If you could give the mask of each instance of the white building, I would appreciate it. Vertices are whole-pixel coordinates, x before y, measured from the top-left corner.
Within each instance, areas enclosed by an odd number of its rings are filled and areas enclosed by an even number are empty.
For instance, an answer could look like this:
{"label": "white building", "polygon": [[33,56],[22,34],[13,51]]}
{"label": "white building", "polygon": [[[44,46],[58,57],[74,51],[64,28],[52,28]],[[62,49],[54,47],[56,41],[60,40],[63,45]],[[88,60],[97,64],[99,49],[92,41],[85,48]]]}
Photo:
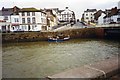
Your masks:
{"label": "white building", "polygon": [[21,31],[19,23],[20,23],[20,19],[19,15],[11,15],[10,18],[11,22],[10,20],[11,24],[10,31],[14,32],[15,31]]}
{"label": "white building", "polygon": [[98,25],[103,25],[104,23],[104,18],[106,15],[104,11],[100,10],[98,10],[94,15],[95,22],[94,20],[94,22]]}
{"label": "white building", "polygon": [[104,19],[103,19],[105,15],[105,13],[102,13],[100,17],[98,19],[98,23],[99,25],[103,25],[104,23]]}
{"label": "white building", "polygon": [[58,20],[61,22],[70,22],[70,21],[74,22],[75,20],[75,13],[72,11],[67,8],[69,7],[66,7],[65,10],[59,10],[58,16]]}
{"label": "white building", "polygon": [[47,13],[45,13],[40,10],[33,8],[24,8],[22,9],[21,9],[19,13],[20,21],[20,26],[21,30],[26,31],[41,31],[45,26],[46,28],[45,29],[47,28],[46,24],[47,26],[46,14]]}
{"label": "white building", "polygon": [[95,9],[86,9],[88,10],[84,11],[82,18],[84,18],[82,20],[88,23],[89,22],[94,22],[94,14],[98,11]]}
{"label": "white building", "polygon": [[115,14],[111,16],[111,21],[116,23],[120,23],[120,10],[117,10],[119,11]]}
{"label": "white building", "polygon": [[120,9],[116,9],[118,8],[116,7],[111,9],[109,10],[110,11],[106,10],[106,16],[104,18],[104,23],[107,24],[114,24],[112,23],[116,24],[114,23],[120,23]]}
{"label": "white building", "polygon": [[120,9],[120,0],[118,3],[118,9]]}
{"label": "white building", "polygon": [[3,7],[1,11],[1,15],[0,19],[2,20],[0,24],[1,28],[1,30],[4,32],[10,31],[14,32],[12,31],[17,31],[19,28],[19,17],[18,12],[19,8],[15,6],[12,8],[5,8]]}

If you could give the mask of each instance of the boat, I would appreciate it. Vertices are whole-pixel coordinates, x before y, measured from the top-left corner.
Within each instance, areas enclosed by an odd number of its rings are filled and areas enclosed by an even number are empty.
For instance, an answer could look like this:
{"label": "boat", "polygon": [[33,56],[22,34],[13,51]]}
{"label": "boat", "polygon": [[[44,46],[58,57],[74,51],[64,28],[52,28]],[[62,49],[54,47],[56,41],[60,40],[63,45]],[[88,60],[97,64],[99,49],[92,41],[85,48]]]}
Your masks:
{"label": "boat", "polygon": [[48,41],[51,42],[59,42],[66,41],[70,39],[70,36],[69,35],[65,37],[62,37],[62,38],[58,36],[54,37],[48,37]]}

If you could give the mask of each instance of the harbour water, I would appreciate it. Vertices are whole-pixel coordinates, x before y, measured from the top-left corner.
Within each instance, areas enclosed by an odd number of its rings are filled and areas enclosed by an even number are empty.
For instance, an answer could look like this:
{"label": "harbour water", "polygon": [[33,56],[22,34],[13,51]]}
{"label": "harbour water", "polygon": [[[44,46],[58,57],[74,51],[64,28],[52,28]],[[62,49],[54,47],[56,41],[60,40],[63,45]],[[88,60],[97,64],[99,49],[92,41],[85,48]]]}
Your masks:
{"label": "harbour water", "polygon": [[78,67],[88,64],[90,64],[94,63],[98,61],[104,60],[114,56],[116,56],[119,54],[118,50],[119,46],[119,42],[117,41],[104,40],[92,39],[74,39],[72,40],[71,40],[63,42],[49,42],[45,41],[41,42],[33,42],[15,43],[3,44],[2,47],[2,54],[3,74],[3,78],[41,78],[55,74],[63,71]]}

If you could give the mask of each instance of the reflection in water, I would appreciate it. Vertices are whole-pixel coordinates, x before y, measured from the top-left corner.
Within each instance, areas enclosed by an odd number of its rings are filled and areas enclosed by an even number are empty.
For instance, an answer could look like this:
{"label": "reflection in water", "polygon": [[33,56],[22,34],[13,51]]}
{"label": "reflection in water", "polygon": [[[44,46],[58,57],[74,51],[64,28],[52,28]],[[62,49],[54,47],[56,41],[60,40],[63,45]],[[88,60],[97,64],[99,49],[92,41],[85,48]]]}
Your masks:
{"label": "reflection in water", "polygon": [[49,75],[53,75],[53,74],[61,72],[65,70],[77,67],[82,66],[86,64],[91,64],[97,61],[106,59],[110,57],[115,56],[118,54],[118,42],[113,41],[99,40],[90,40],[86,39],[80,40],[82,39],[75,39],[77,40],[72,40],[64,42],[57,43],[43,42],[35,42],[17,43],[7,44],[3,44],[3,77],[6,78],[38,78],[45,77]]}

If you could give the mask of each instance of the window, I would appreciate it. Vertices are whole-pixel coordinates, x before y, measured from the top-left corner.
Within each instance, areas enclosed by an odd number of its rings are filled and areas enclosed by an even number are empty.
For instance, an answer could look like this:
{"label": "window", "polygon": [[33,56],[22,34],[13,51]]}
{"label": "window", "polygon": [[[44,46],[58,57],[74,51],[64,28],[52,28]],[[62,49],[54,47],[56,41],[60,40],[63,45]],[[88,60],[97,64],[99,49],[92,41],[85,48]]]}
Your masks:
{"label": "window", "polygon": [[89,19],[87,16],[86,19]]}
{"label": "window", "polygon": [[24,30],[24,26],[22,26],[22,30]]}
{"label": "window", "polygon": [[92,16],[91,19],[93,19]]}
{"label": "window", "polygon": [[117,21],[120,22],[120,18],[117,18]]}
{"label": "window", "polygon": [[14,27],[12,27],[13,29],[14,31]]}
{"label": "window", "polygon": [[69,17],[72,17],[70,14]]}
{"label": "window", "polygon": [[19,22],[19,19],[18,18],[14,18],[15,23],[16,22]]}
{"label": "window", "polygon": [[22,23],[25,23],[25,18],[22,18]]}
{"label": "window", "polygon": [[88,14],[85,15],[88,16]]}
{"label": "window", "polygon": [[30,19],[31,18],[27,18],[27,22],[30,23],[31,22]]}
{"label": "window", "polygon": [[30,16],[30,12],[27,12],[27,16]]}
{"label": "window", "polygon": [[35,21],[35,17],[32,18],[32,23],[33,23],[37,22]]}
{"label": "window", "polygon": [[22,16],[25,16],[25,14],[26,13],[22,12]]}
{"label": "window", "polygon": [[63,16],[66,17],[66,15]]}
{"label": "window", "polygon": [[27,29],[26,25],[23,25],[22,28],[22,30],[26,30]]}
{"label": "window", "polygon": [[32,12],[32,16],[35,16],[35,12]]}
{"label": "window", "polygon": [[6,16],[5,15],[4,20],[8,20],[8,16]]}
{"label": "window", "polygon": [[36,26],[37,25],[32,25],[32,29],[34,30]]}
{"label": "window", "polygon": [[43,23],[43,18],[41,18],[41,22]]}
{"label": "window", "polygon": [[91,15],[93,15],[92,12]]}

